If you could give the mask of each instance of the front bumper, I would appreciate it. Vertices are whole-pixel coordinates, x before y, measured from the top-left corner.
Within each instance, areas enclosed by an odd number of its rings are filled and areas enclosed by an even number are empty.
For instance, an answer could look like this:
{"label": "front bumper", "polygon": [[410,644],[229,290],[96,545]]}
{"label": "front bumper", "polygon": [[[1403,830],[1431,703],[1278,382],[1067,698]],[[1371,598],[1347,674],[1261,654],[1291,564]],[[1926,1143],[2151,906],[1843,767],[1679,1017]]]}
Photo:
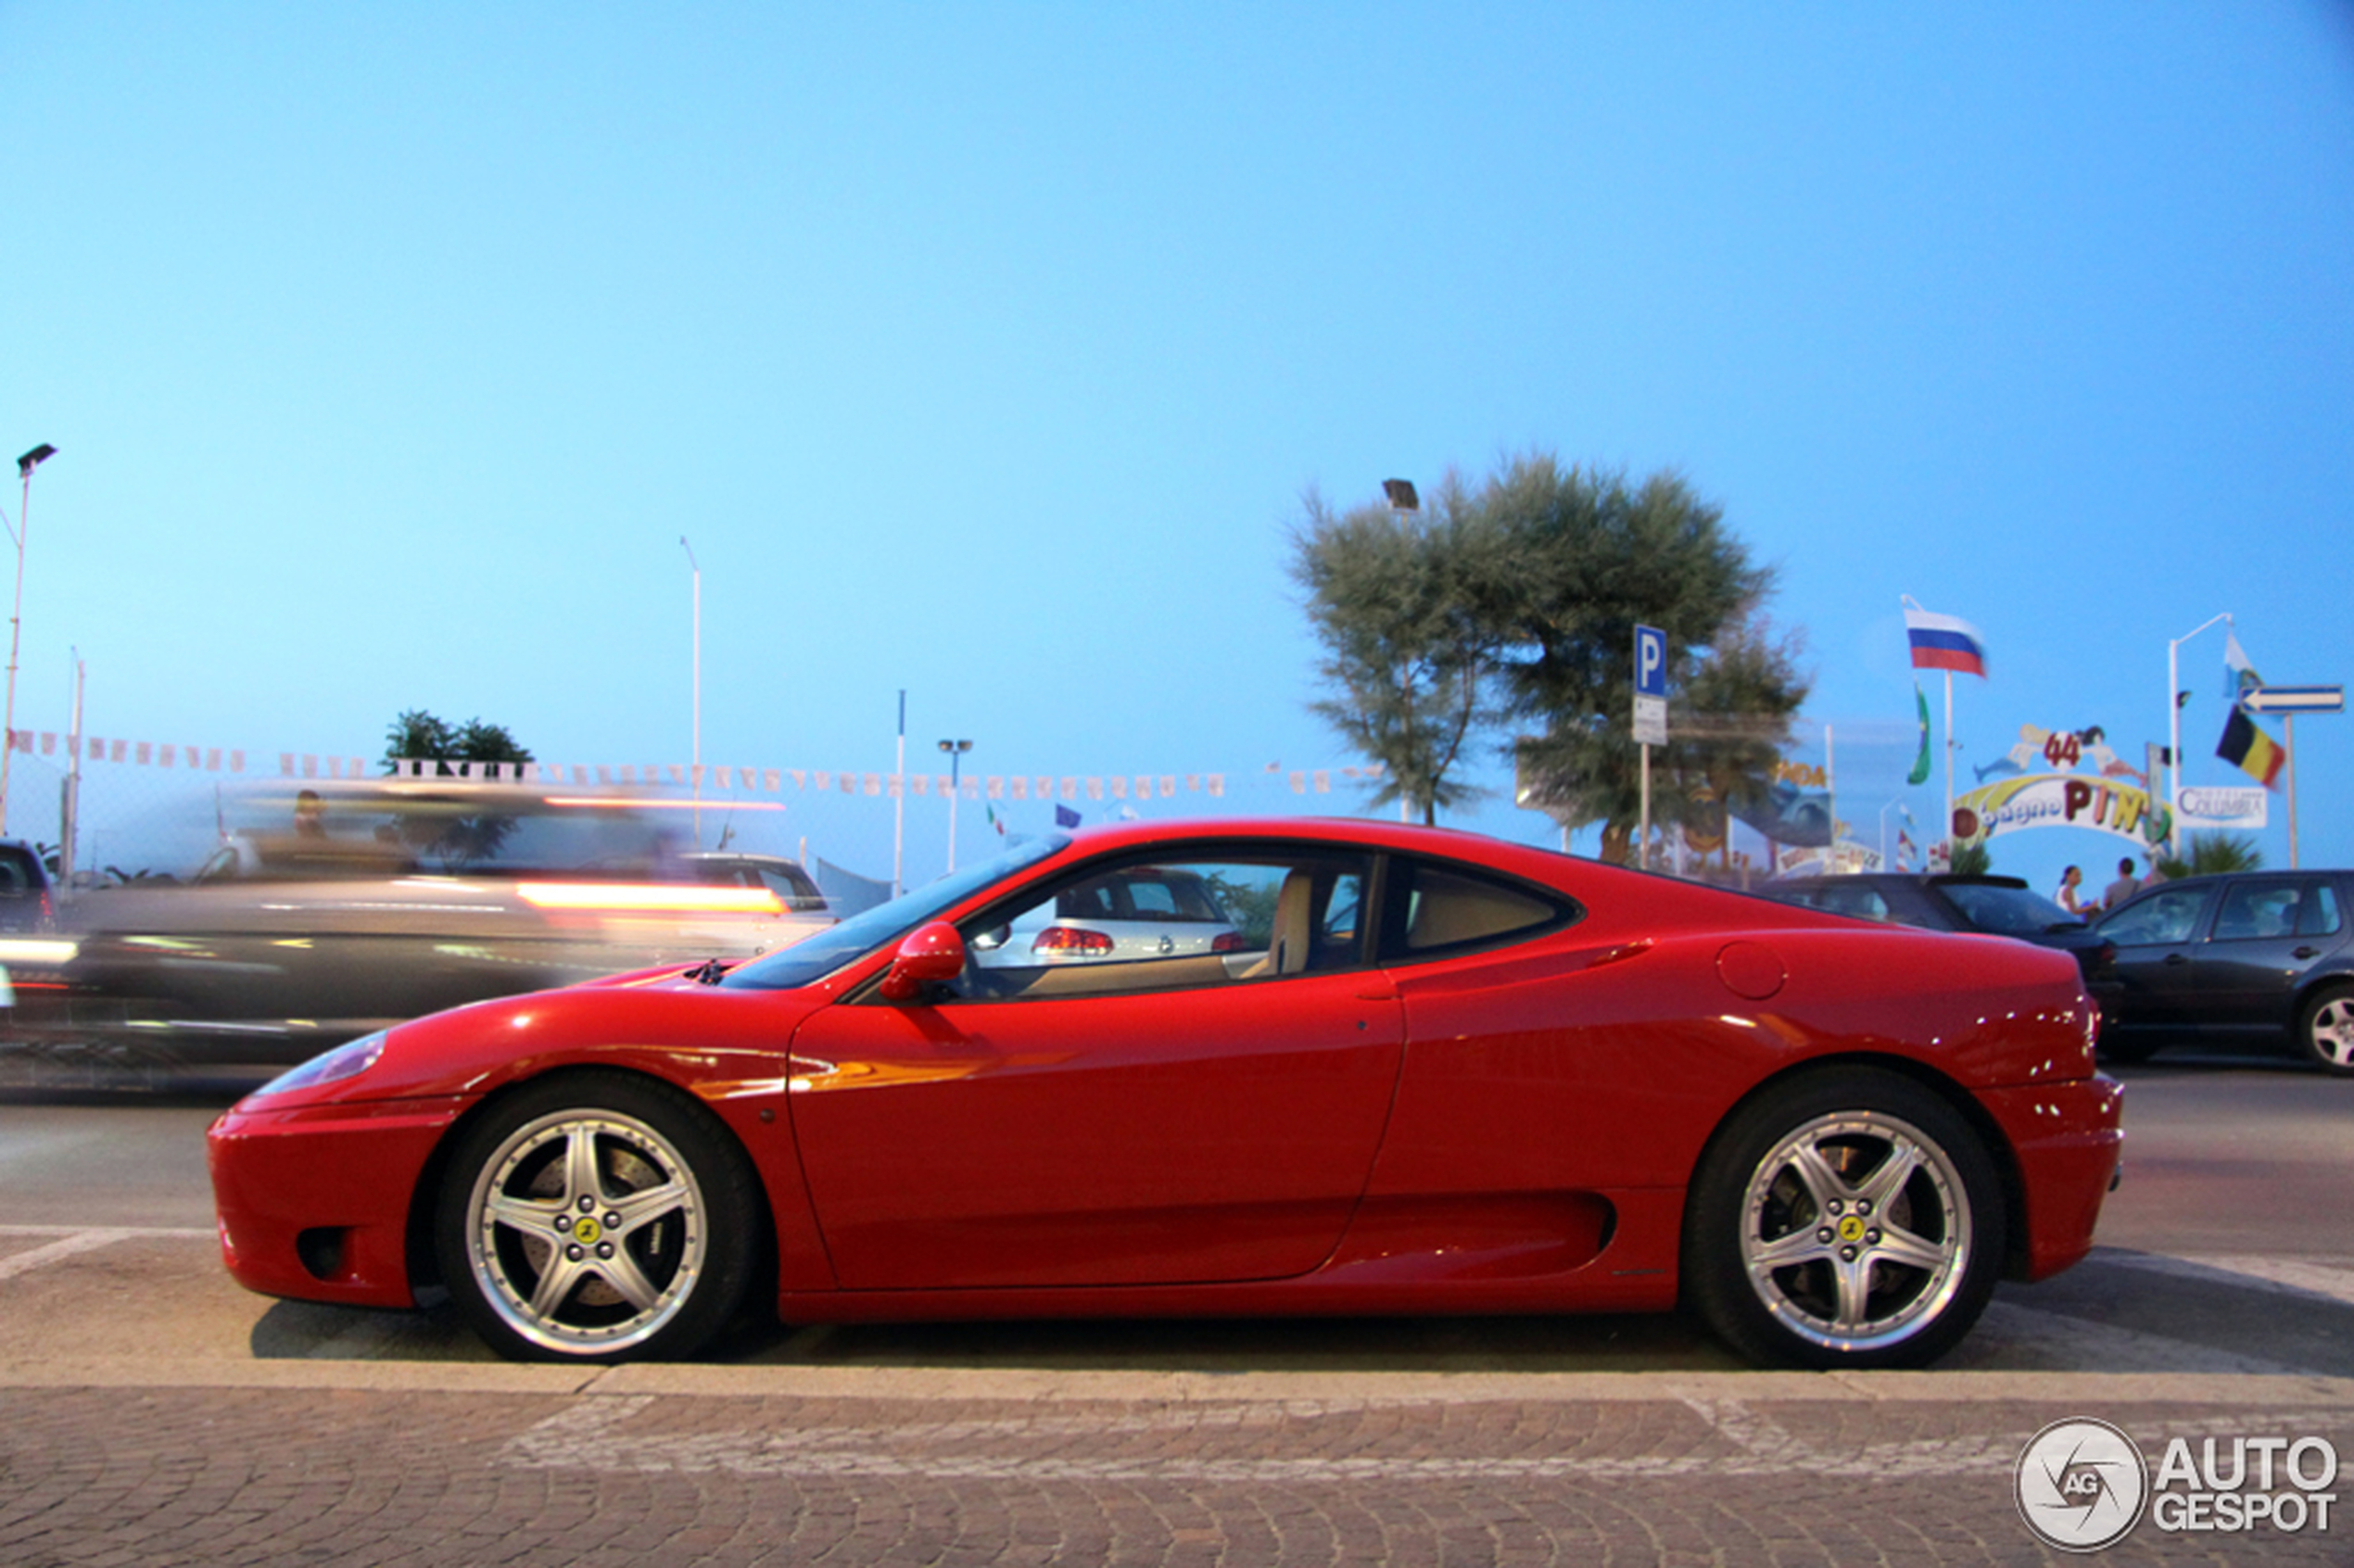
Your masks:
{"label": "front bumper", "polygon": [[317,1301],[398,1308],[415,1305],[407,1253],[411,1201],[436,1148],[466,1103],[453,1097],[273,1106],[243,1102],[221,1117],[208,1132],[208,1155],[225,1266],[239,1283],[260,1294]]}

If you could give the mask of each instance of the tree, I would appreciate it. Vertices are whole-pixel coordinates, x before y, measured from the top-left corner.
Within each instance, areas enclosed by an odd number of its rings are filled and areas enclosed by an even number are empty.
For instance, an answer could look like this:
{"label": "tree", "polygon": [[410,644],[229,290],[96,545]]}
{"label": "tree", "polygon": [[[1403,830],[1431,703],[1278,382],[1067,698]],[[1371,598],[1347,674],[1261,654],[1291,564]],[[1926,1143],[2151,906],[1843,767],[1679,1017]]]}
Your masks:
{"label": "tree", "polygon": [[[1775,639],[1760,611],[1775,578],[1722,524],[1722,508],[1702,499],[1680,475],[1663,471],[1635,484],[1622,472],[1562,467],[1550,453],[1513,459],[1478,494],[1476,510],[1508,571],[1487,577],[1474,618],[1506,652],[1498,669],[1504,708],[1512,717],[1542,727],[1512,746],[1525,803],[1545,808],[1567,828],[1601,823],[1604,858],[1627,859],[1640,807],[1640,762],[1631,731],[1634,630],[1639,624],[1658,626],[1666,636],[1670,701],[1689,733],[1667,750],[1670,774],[1707,784],[1720,803],[1766,787],[1773,761],[1811,684],[1797,672],[1795,640]],[[1654,781],[1653,819],[1675,824],[1699,811],[1688,789],[1661,790]]]}
{"label": "tree", "polygon": [[[455,727],[424,709],[402,711],[388,729],[385,761],[388,774],[403,759],[435,762],[435,777],[455,777],[461,763],[528,763],[534,760],[531,752],[518,743],[505,727],[473,718]],[[517,817],[494,811],[467,810],[454,816],[409,811],[395,818],[394,828],[400,840],[447,871],[458,871],[494,855],[517,827]]]}
{"label": "tree", "polygon": [[534,760],[532,752],[519,744],[505,727],[472,718],[456,727],[422,709],[400,712],[387,732],[387,744],[384,759],[388,774],[402,759],[437,762],[436,776],[455,776],[457,763],[528,763]]}
{"label": "tree", "polygon": [[1305,593],[1308,617],[1325,652],[1317,672],[1335,694],[1310,704],[1361,753],[1384,765],[1371,799],[1375,807],[1400,800],[1430,824],[1439,809],[1476,799],[1481,792],[1451,777],[1472,735],[1494,718],[1488,697],[1500,649],[1498,630],[1479,614],[1495,591],[1488,579],[1504,572],[1491,530],[1451,474],[1432,496],[1428,509],[1404,512],[1373,503],[1337,515],[1313,490],[1304,499],[1305,522],[1294,532],[1291,575]]}
{"label": "tree", "polygon": [[1797,632],[1778,635],[1767,616],[1753,609],[1722,629],[1706,651],[1695,659],[1677,698],[1664,768],[1674,783],[1663,813],[1658,784],[1654,785],[1653,816],[1716,839],[1725,868],[1731,868],[1730,836],[1724,824],[1728,816],[1765,803],[1779,755],[1788,748],[1791,717],[1803,703],[1812,682],[1799,670],[1803,640]]}
{"label": "tree", "polygon": [[2205,832],[2189,834],[2189,853],[2186,858],[2165,858],[2158,863],[2158,869],[2168,879],[2256,870],[2260,868],[2264,858],[2255,839],[2249,835],[2222,832]]}

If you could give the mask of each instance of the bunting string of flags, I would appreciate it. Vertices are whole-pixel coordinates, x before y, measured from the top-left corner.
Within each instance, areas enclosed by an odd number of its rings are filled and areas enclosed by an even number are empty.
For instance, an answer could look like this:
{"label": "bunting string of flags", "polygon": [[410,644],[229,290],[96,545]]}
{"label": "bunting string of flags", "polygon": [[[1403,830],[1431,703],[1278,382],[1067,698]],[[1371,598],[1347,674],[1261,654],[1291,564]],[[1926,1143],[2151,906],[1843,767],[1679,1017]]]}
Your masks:
{"label": "bunting string of flags", "polygon": [[[437,763],[423,758],[393,761],[388,772],[362,758],[279,752],[277,775],[283,778],[345,779],[442,777],[441,766],[466,780],[578,787],[715,789],[719,791],[776,794],[810,790],[878,798],[947,798],[954,790],[969,801],[1129,802],[1197,795],[1224,798],[1231,776],[1222,772],[1084,775],[936,775],[720,765],[568,765],[539,763]],[[245,774],[248,768],[244,749],[196,746],[11,729],[7,743],[19,753],[190,771]],[[1386,770],[1378,764],[1287,772],[1275,763],[1265,769],[1297,795],[1331,793],[1335,775],[1348,783],[1379,779]]]}

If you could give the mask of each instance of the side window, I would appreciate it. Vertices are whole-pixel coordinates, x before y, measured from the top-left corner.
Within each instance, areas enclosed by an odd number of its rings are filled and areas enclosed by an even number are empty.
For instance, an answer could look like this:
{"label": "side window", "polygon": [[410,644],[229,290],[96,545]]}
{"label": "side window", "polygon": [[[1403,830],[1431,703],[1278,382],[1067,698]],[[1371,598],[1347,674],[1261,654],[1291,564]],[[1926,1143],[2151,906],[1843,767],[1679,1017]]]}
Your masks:
{"label": "side window", "polygon": [[1022,1000],[1235,984],[1354,967],[1364,962],[1359,930],[1365,867],[1359,857],[1318,850],[1277,851],[1099,865],[1017,902],[986,910],[963,923],[970,960],[960,992],[968,1000]]}
{"label": "side window", "polygon": [[2213,893],[2210,887],[2183,887],[2169,889],[2138,900],[2100,922],[2096,929],[2110,942],[2120,946],[2174,944],[2190,940]]}
{"label": "side window", "polygon": [[2301,909],[2297,933],[2300,936],[2329,936],[2338,934],[2344,927],[2336,888],[2330,883],[2322,882],[2310,886]]}
{"label": "side window", "polygon": [[2259,940],[2294,935],[2297,927],[2298,885],[2285,882],[2240,882],[2227,888],[2217,914],[2213,941]]}
{"label": "side window", "polygon": [[1453,867],[1424,862],[1394,862],[1382,950],[1385,960],[1408,960],[1538,933],[1566,922],[1576,913],[1570,906],[1525,888]]}

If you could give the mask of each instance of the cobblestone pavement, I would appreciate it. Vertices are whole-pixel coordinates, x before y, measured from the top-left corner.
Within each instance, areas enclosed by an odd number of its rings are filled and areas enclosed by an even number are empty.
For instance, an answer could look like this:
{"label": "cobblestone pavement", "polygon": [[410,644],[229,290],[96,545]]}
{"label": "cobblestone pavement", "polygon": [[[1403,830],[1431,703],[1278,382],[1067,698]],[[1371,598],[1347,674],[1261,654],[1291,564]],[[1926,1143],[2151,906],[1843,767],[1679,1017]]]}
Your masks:
{"label": "cobblestone pavement", "polygon": [[[2016,1374],[1826,1378],[1756,1376],[1406,1379],[1389,1392],[1347,1392],[1337,1379],[803,1372],[708,1368],[631,1369],[590,1378],[555,1369],[430,1369],[441,1386],[95,1386],[64,1371],[0,1386],[0,1562],[19,1568],[120,1564],[1931,1564],[2057,1562],[2019,1521],[2011,1479],[2023,1443],[2050,1420],[2095,1414],[2131,1432],[2154,1463],[2170,1437],[2324,1436],[2354,1462],[2354,1386],[2339,1380],[2189,1379],[2154,1401],[2145,1380],[2047,1379],[2044,1397]],[[2122,1563],[2354,1562],[2354,1520],[2322,1532],[2180,1535],[2145,1521],[2102,1560]]]}

